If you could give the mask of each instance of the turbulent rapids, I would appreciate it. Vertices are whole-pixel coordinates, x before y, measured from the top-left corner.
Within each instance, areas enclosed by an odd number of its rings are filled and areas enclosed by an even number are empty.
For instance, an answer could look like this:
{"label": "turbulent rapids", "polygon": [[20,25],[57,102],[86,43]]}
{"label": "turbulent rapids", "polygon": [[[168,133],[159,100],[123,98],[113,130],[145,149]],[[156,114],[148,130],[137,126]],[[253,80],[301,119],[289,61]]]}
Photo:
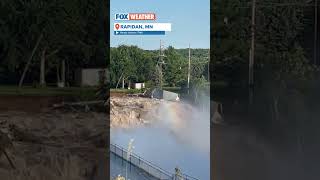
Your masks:
{"label": "turbulent rapids", "polygon": [[209,106],[197,107],[184,102],[176,102],[146,98],[134,97],[112,97],[110,102],[111,104],[111,143],[126,147],[131,138],[135,140],[135,145],[134,153],[139,155],[166,170],[173,172],[175,167],[179,166],[184,173],[202,179],[209,179],[210,127],[210,119]]}

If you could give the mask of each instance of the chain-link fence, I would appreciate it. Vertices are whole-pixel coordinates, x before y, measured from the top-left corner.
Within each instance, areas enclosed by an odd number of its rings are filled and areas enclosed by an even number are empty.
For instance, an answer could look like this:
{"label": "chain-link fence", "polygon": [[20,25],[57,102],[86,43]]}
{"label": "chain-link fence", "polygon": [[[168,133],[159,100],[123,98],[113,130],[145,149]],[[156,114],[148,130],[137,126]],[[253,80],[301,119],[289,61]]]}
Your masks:
{"label": "chain-link fence", "polygon": [[110,151],[116,155],[127,161],[131,164],[141,169],[155,178],[162,180],[199,180],[197,179],[192,177],[184,174],[178,173],[180,174],[174,174],[166,171],[148,161],[133,153],[132,152],[128,160],[127,157],[127,150],[121,147],[114,144],[110,144]]}

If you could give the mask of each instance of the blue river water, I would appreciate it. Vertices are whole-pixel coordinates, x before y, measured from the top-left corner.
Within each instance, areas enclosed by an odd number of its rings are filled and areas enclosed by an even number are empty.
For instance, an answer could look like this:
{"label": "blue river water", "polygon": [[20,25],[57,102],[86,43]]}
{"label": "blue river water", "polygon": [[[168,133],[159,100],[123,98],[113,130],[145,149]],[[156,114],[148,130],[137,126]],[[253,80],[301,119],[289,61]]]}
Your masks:
{"label": "blue river water", "polygon": [[[179,167],[183,173],[201,180],[210,180],[210,159],[209,138],[203,137],[203,139],[196,139],[198,138],[193,139],[187,136],[185,140],[168,129],[161,127],[158,128],[154,127],[145,127],[143,128],[136,128],[128,130],[126,129],[111,129],[111,143],[116,144],[122,147],[127,148],[129,140],[134,138],[134,153],[149,161],[165,170],[173,173],[175,167]],[[116,166],[111,161],[111,173]],[[192,134],[198,132],[193,132],[187,131],[186,134]],[[208,146],[201,146],[201,144],[208,144]],[[204,130],[209,132],[209,127]],[[199,141],[203,141],[200,144]],[[201,136],[197,137],[201,138]]]}

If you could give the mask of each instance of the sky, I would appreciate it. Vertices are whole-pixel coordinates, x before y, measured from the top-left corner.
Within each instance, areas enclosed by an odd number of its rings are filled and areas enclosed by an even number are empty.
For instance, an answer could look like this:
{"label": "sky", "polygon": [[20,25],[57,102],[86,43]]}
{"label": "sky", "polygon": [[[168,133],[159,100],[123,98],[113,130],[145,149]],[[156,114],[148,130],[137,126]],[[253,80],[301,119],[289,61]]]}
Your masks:
{"label": "sky", "polygon": [[[190,43],[191,48],[210,48],[210,0],[179,0],[181,1],[173,0],[111,0],[110,13],[111,22],[110,31],[110,43],[111,47],[116,47],[123,44],[126,45],[136,45],[140,48],[150,50],[159,49],[160,45],[160,40],[162,41],[165,47],[172,46],[175,48],[188,48]],[[133,21],[136,22],[148,22],[171,23],[172,32],[168,32],[164,35],[114,35],[113,26],[115,22],[114,17],[116,13],[144,13],[147,12],[156,13],[156,21]],[[130,21],[121,21],[125,23]]]}

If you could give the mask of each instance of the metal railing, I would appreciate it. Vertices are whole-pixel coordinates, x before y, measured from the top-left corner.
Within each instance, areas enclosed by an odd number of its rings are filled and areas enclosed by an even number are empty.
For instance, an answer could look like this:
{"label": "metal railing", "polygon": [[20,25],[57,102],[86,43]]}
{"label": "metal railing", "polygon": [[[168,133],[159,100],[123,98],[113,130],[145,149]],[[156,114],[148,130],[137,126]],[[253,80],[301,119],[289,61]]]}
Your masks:
{"label": "metal railing", "polygon": [[199,180],[199,179],[189,176],[185,174],[177,174],[171,173],[161,168],[133,153],[132,152],[129,159],[127,159],[127,150],[119,146],[114,144],[110,144],[110,151],[116,155],[127,161],[131,164],[139,168],[147,173],[153,177],[157,179],[164,180]]}

